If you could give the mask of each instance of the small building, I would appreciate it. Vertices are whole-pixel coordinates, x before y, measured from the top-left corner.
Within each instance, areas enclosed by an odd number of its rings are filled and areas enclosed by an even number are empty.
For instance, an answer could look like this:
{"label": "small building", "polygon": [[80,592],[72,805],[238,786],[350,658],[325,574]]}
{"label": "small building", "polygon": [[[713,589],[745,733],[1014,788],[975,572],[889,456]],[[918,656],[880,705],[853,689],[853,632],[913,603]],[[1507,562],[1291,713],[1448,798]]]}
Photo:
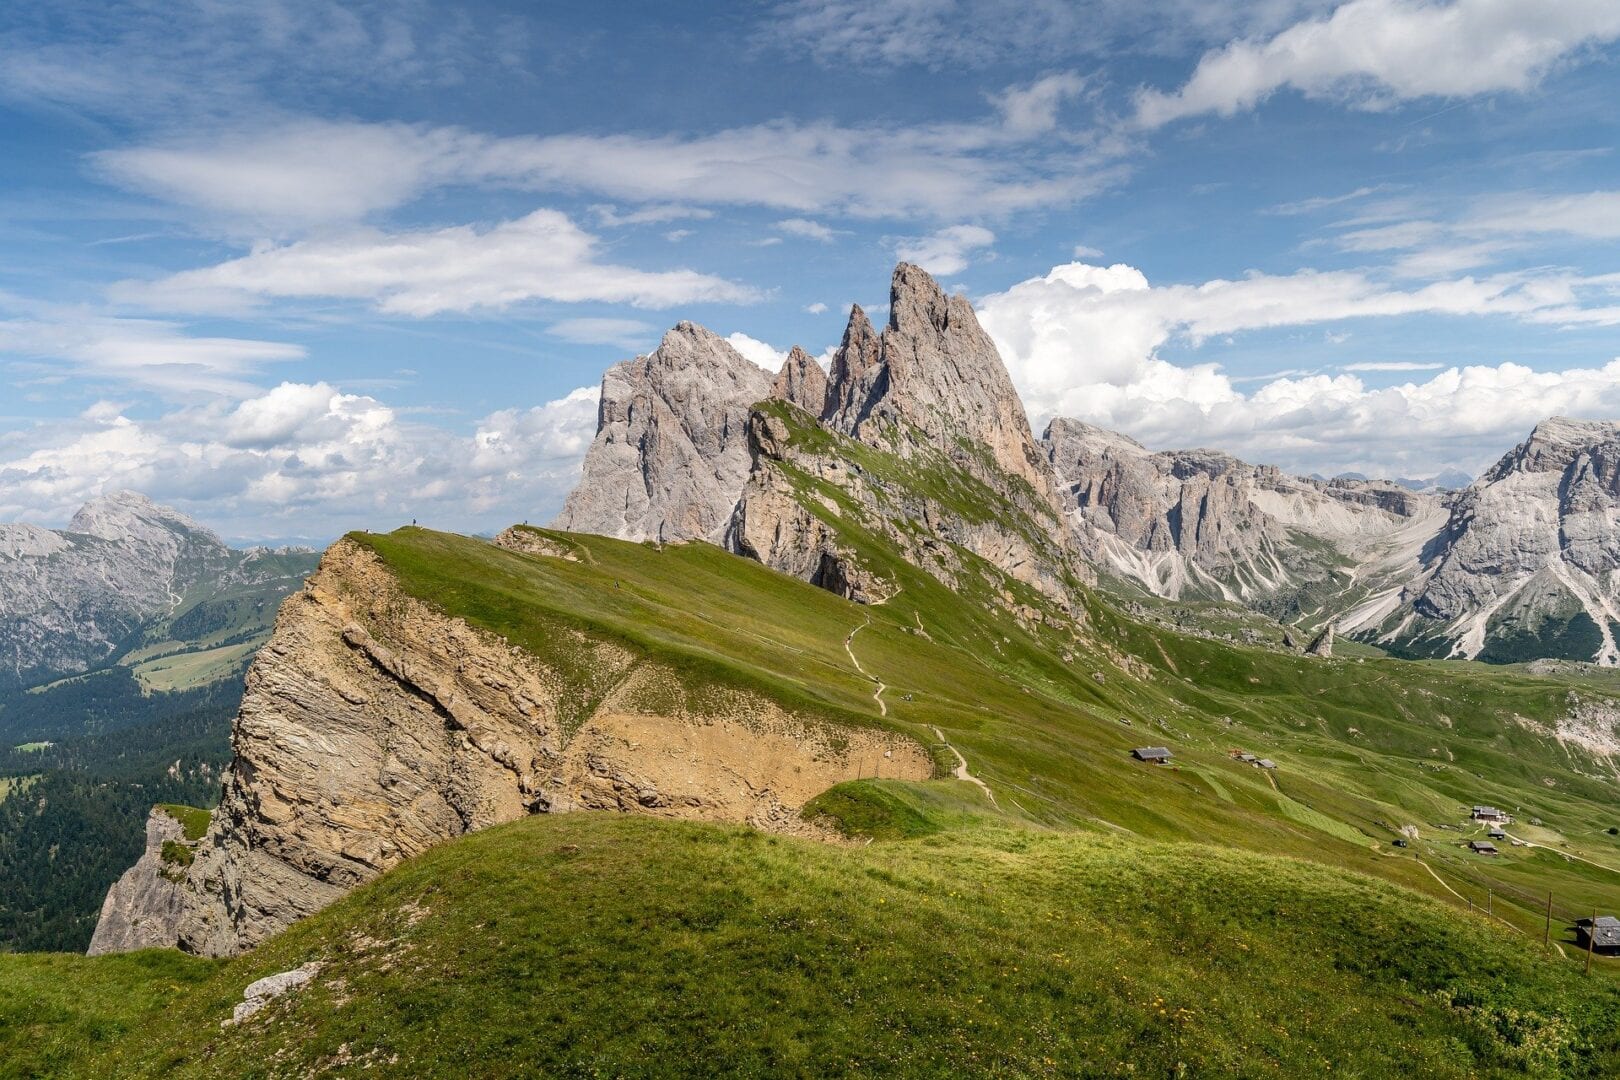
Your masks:
{"label": "small building", "polygon": [[1404,837],[1393,840],[1393,846],[1400,848],[1407,848],[1409,844],[1408,840]]}
{"label": "small building", "polygon": [[1254,764],[1263,769],[1276,769],[1277,767],[1276,763],[1269,759],[1261,758]]}
{"label": "small building", "polygon": [[1620,920],[1613,916],[1602,915],[1592,919],[1580,919],[1575,922],[1577,939],[1582,948],[1586,948],[1590,938],[1592,951],[1612,953],[1620,952]]}
{"label": "small building", "polygon": [[1471,841],[1469,845],[1471,851],[1477,854],[1484,855],[1494,855],[1498,854],[1498,850],[1494,844],[1488,841]]}
{"label": "small building", "polygon": [[1133,750],[1131,755],[1138,760],[1155,764],[1166,764],[1173,756],[1167,747],[1141,747]]}
{"label": "small building", "polygon": [[1493,826],[1488,833],[1489,839],[1496,840],[1505,839],[1507,834],[1499,827]]}
{"label": "small building", "polygon": [[1482,805],[1475,805],[1472,809],[1472,819],[1481,821],[1504,822],[1508,820],[1508,815],[1503,811],[1495,807]]}
{"label": "small building", "polygon": [[1242,752],[1237,755],[1238,760],[1247,763],[1252,764],[1256,763],[1259,759],[1256,755],[1248,752]]}

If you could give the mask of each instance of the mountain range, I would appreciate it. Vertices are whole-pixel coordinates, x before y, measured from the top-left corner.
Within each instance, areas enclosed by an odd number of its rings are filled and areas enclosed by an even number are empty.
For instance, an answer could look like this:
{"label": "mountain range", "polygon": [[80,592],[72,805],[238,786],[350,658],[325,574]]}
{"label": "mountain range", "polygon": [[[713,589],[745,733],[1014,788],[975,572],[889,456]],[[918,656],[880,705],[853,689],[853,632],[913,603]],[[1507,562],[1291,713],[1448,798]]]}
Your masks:
{"label": "mountain range", "polygon": [[[687,322],[672,330],[651,354],[619,365],[604,376],[598,433],[556,527],[634,540],[711,541],[857,597],[881,594],[848,555],[829,550],[806,510],[770,505],[784,489],[771,429],[785,420],[750,413],[767,396],[808,415],[825,432],[895,454],[915,472],[938,459],[1011,493],[1038,518],[1034,530],[975,529],[938,499],[903,516],[932,525],[949,520],[950,539],[1058,595],[1065,579],[1101,580],[1117,593],[1240,604],[1270,616],[1309,639],[1326,628],[1400,656],[1515,661],[1549,657],[1614,665],[1620,604],[1620,485],[1612,464],[1620,454],[1620,424],[1551,417],[1474,482],[1449,473],[1426,482],[1301,478],[1210,450],[1151,451],[1126,436],[1071,419],[1054,418],[1037,441],[1003,366],[965,300],[946,296],[921,269],[901,265],[892,282],[889,323],[880,335],[856,306],[827,374],[797,347],[773,380],[719,337]],[[875,498],[873,476],[839,474],[841,455],[815,462],[800,450],[789,466],[860,501]]]}
{"label": "mountain range", "polygon": [[215,534],[187,516],[131,491],[106,494],[83,505],[64,530],[55,530],[29,524],[0,524],[0,691],[30,686],[122,661],[146,682],[167,686],[177,678],[194,683],[243,664],[267,634],[276,605],[314,567],[314,553],[302,548],[232,550]]}

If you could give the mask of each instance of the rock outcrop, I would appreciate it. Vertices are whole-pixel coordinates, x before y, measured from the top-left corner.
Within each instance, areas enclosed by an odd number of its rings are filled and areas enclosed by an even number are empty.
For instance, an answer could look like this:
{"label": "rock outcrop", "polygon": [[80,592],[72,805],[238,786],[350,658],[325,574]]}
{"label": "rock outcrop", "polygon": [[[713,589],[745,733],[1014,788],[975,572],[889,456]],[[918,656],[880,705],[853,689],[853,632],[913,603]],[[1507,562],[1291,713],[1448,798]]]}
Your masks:
{"label": "rock outcrop", "polygon": [[81,672],[105,662],[147,623],[173,613],[186,597],[256,582],[283,582],[282,595],[313,565],[313,555],[289,577],[288,569],[259,549],[235,551],[197,522],[134,492],[120,491],[86,502],[63,531],[26,524],[0,525],[0,689]]}
{"label": "rock outcrop", "polygon": [[880,336],[875,334],[863,311],[855,307],[833,362],[829,407],[823,419],[831,429],[905,457],[919,443],[945,455],[963,469],[998,488],[1006,487],[1003,477],[1014,477],[1054,508],[1058,503],[1047,457],[1033,437],[1021,401],[993,342],[981,327],[966,297],[946,295],[930,275],[915,265],[901,263],[891,278],[889,323]]}
{"label": "rock outcrop", "polygon": [[793,346],[777,376],[773,390],[774,397],[791,403],[813,415],[820,415],[826,407],[829,385],[826,373],[821,366],[798,346]]}
{"label": "rock outcrop", "polygon": [[[757,411],[748,425],[754,465],[724,539],[730,549],[857,600],[886,595],[896,587],[878,570],[864,565],[837,535],[848,526],[883,534],[910,562],[955,587],[979,572],[968,564],[974,556],[1015,582],[1031,586],[1062,612],[1073,613],[1075,585],[1092,579],[1063,522],[1058,493],[1049,465],[1034,439],[1000,356],[963,297],[950,297],[919,267],[900,264],[891,281],[889,325],[879,335],[858,306],[853,308],[840,346],[834,354],[824,413]],[[986,582],[1009,608],[1024,608],[1002,582]],[[880,452],[863,457],[842,437]]]}
{"label": "rock outcrop", "polygon": [[688,321],[667,332],[655,352],[611,367],[602,380],[597,433],[584,461],[582,480],[570,495],[554,527],[639,541],[719,540],[751,466],[745,431],[750,406],[771,396],[772,379],[720,337]]}
{"label": "rock outcrop", "polygon": [[920,779],[932,775],[933,763],[925,747],[890,732],[841,728],[796,716],[755,693],[739,690],[706,694],[704,707],[649,712],[640,702],[675,699],[676,675],[617,643],[559,623],[553,628],[567,663],[549,663],[406,594],[383,561],[347,539],[330,548],[304,590],[285,602],[274,634],[249,671],[221,802],[184,878],[182,904],[169,944],[204,955],[231,955],[321,908],[402,860],[453,836],[533,813],[602,810],[745,822],[780,831],[815,832],[796,809],[835,783],[865,774]]}
{"label": "rock outcrop", "polygon": [[185,904],[184,876],[197,844],[187,840],[182,824],[160,807],[149,812],[146,828],[146,846],[138,861],[120,877],[107,894],[87,954],[96,955],[175,945]]}

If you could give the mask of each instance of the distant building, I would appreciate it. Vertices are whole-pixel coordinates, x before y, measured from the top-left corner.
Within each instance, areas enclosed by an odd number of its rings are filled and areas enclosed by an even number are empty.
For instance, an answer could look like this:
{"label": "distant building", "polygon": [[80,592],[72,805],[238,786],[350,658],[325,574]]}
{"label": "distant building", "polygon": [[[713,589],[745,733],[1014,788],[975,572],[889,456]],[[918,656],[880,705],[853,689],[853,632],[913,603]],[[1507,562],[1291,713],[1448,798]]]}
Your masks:
{"label": "distant building", "polygon": [[1498,850],[1494,844],[1488,841],[1471,841],[1469,847],[1474,853],[1484,855],[1494,855],[1498,854]]}
{"label": "distant building", "polygon": [[1167,763],[1171,758],[1171,752],[1166,747],[1144,747],[1133,749],[1132,754],[1137,760],[1158,764]]}
{"label": "distant building", "polygon": [[1276,769],[1277,767],[1276,763],[1270,759],[1260,758],[1255,764],[1259,767],[1265,769]]}
{"label": "distant building", "polygon": [[1506,834],[1501,828],[1493,826],[1488,833],[1489,837],[1493,840],[1506,839]]}
{"label": "distant building", "polygon": [[1505,812],[1494,807],[1482,805],[1477,805],[1472,808],[1472,816],[1473,820],[1503,822],[1508,821],[1508,816]]}
{"label": "distant building", "polygon": [[1408,847],[1408,840],[1404,838],[1398,838],[1393,841],[1393,845],[1400,848],[1404,848]]}
{"label": "distant building", "polygon": [[1581,919],[1576,922],[1577,939],[1583,949],[1591,938],[1593,951],[1602,952],[1620,952],[1620,920],[1613,916],[1603,915],[1595,919]]}

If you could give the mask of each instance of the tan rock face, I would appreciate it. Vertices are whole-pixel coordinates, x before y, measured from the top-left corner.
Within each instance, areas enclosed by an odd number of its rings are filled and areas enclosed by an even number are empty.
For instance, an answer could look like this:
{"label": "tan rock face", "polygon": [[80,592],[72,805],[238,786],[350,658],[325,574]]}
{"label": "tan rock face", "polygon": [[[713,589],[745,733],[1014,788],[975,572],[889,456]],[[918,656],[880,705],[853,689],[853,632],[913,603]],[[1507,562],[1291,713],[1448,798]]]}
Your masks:
{"label": "tan rock face", "polygon": [[754,823],[762,827],[806,831],[796,811],[809,798],[841,780],[872,774],[875,758],[885,762],[885,775],[921,780],[932,774],[932,762],[924,747],[890,732],[832,728],[788,713],[758,695],[737,690],[704,714],[649,714],[634,705],[670,675],[616,646],[573,631],[566,648],[591,674],[589,687],[564,677],[521,650],[407,596],[376,557],[349,541],[330,548],[306,589],[285,602],[272,640],[255,661],[233,735],[235,755],[214,820],[183,883],[181,910],[169,943],[206,955],[229,955],[253,945],[410,856],[450,837],[533,813],[596,809]]}

